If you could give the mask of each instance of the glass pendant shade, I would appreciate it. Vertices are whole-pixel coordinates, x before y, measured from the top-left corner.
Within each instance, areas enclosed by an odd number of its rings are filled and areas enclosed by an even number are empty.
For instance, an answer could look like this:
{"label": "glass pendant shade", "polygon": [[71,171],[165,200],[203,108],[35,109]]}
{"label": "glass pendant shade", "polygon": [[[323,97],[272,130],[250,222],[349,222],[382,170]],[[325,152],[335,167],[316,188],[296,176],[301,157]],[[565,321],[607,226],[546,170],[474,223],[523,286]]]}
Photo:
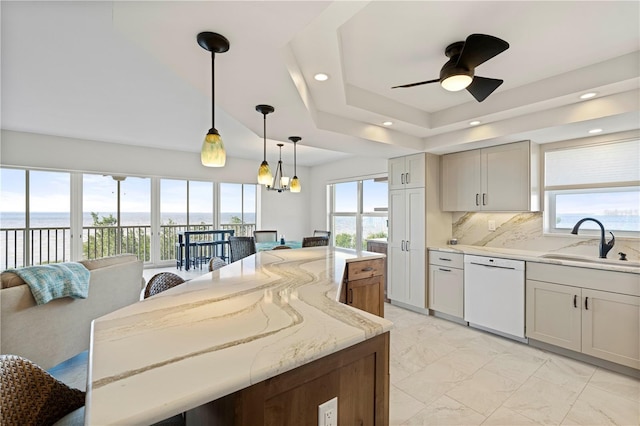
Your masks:
{"label": "glass pendant shade", "polygon": [[270,168],[267,162],[268,161],[263,161],[260,166],[259,168],[258,175],[258,184],[263,185],[271,185],[273,178]]}
{"label": "glass pendant shade", "polygon": [[290,179],[289,177],[283,176],[280,180],[281,187],[285,188],[288,187]]}
{"label": "glass pendant shade", "polygon": [[224,167],[226,162],[226,154],[223,142],[221,137],[215,129],[211,129],[204,139],[201,150],[201,164],[207,167]]}
{"label": "glass pendant shade", "polygon": [[297,176],[296,177],[295,175],[291,181],[290,187],[290,191],[294,193],[297,193],[301,192],[301,186],[299,180]]}

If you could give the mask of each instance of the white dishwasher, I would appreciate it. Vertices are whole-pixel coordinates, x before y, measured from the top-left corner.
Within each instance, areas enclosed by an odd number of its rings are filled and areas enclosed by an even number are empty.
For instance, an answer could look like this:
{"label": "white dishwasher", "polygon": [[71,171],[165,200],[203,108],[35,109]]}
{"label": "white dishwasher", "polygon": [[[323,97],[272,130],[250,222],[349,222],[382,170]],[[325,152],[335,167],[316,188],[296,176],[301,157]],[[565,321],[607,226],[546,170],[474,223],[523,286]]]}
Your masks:
{"label": "white dishwasher", "polygon": [[470,255],[464,255],[464,319],[472,326],[494,332],[521,341],[525,341],[525,261]]}

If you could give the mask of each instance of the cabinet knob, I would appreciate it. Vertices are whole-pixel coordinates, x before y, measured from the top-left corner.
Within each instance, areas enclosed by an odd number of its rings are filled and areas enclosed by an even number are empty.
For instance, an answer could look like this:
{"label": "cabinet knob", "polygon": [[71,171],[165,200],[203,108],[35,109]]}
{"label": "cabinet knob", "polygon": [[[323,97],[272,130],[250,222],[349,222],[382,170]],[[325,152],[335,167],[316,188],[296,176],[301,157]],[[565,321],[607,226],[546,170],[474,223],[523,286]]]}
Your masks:
{"label": "cabinet knob", "polygon": [[451,259],[445,258],[443,258],[439,257],[438,259],[442,261],[451,261]]}
{"label": "cabinet knob", "polygon": [[483,206],[487,205],[486,200],[486,195],[488,194],[484,193],[482,195],[482,202]]}
{"label": "cabinet knob", "polygon": [[411,174],[407,173],[405,175],[405,183],[408,184],[410,183],[410,175]]}
{"label": "cabinet knob", "polygon": [[353,303],[353,290],[351,289],[349,289],[349,292],[348,303],[351,304]]}
{"label": "cabinet knob", "polygon": [[577,308],[577,295],[574,295],[573,302],[574,308]]}
{"label": "cabinet knob", "polygon": [[586,310],[590,309],[588,307],[588,297],[585,297],[585,310]]}
{"label": "cabinet knob", "polygon": [[365,268],[364,268],[360,271],[365,272],[372,271],[373,269],[373,267],[367,267]]}
{"label": "cabinet knob", "polygon": [[449,269],[439,268],[440,271],[447,272],[451,272],[451,270]]}
{"label": "cabinet knob", "polygon": [[476,203],[475,201],[476,206],[479,206],[479,193],[476,193]]}
{"label": "cabinet knob", "polygon": [[403,172],[401,175],[401,184],[405,184],[405,175]]}

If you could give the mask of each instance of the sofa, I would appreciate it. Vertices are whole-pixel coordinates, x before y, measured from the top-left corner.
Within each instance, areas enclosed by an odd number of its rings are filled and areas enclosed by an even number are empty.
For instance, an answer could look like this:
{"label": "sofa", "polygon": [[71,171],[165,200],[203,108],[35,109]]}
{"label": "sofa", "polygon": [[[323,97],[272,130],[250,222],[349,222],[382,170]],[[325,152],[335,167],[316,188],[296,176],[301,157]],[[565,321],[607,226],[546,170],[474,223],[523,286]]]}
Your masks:
{"label": "sofa", "polygon": [[90,344],[91,321],[94,319],[140,300],[140,293],[145,284],[142,272],[143,266],[136,256],[127,254],[80,262],[90,271],[89,294],[87,299],[75,299],[68,297],[53,300],[43,305],[37,305],[28,285],[15,273],[5,272],[1,273],[0,302],[0,353],[19,355],[32,361],[43,368],[48,369],[88,349]]}

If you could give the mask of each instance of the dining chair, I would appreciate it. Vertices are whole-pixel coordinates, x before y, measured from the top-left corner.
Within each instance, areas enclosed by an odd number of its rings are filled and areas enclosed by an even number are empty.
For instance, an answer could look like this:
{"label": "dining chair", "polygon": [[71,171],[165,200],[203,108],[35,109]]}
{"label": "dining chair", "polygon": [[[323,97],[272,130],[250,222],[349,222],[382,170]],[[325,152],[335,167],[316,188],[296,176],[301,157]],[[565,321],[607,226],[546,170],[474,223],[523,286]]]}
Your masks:
{"label": "dining chair", "polygon": [[311,237],[303,237],[302,243],[302,247],[304,247],[328,246],[329,239],[326,237],[313,236]]}
{"label": "dining chair", "polygon": [[176,274],[169,272],[162,272],[157,274],[150,278],[145,288],[143,298],[145,299],[161,292],[170,289],[187,281]]}
{"label": "dining chair", "polygon": [[32,361],[17,355],[0,355],[0,404],[2,408],[0,412],[0,424],[5,425],[27,426],[34,425],[50,425],[85,405],[85,392],[68,386],[54,377]]}
{"label": "dining chair", "polygon": [[234,237],[229,237],[230,257],[231,263],[256,253],[256,248],[255,241],[254,237]]}
{"label": "dining chair", "polygon": [[330,238],[331,233],[330,231],[320,230],[314,230],[313,236],[319,236],[323,237]]}
{"label": "dining chair", "polygon": [[222,259],[218,257],[212,257],[209,262],[209,270],[210,272],[221,268],[225,266],[226,266],[226,262]]}
{"label": "dining chair", "polygon": [[256,243],[265,242],[270,242],[277,241],[277,231],[275,230],[256,230],[252,233],[254,233],[254,238]]}

